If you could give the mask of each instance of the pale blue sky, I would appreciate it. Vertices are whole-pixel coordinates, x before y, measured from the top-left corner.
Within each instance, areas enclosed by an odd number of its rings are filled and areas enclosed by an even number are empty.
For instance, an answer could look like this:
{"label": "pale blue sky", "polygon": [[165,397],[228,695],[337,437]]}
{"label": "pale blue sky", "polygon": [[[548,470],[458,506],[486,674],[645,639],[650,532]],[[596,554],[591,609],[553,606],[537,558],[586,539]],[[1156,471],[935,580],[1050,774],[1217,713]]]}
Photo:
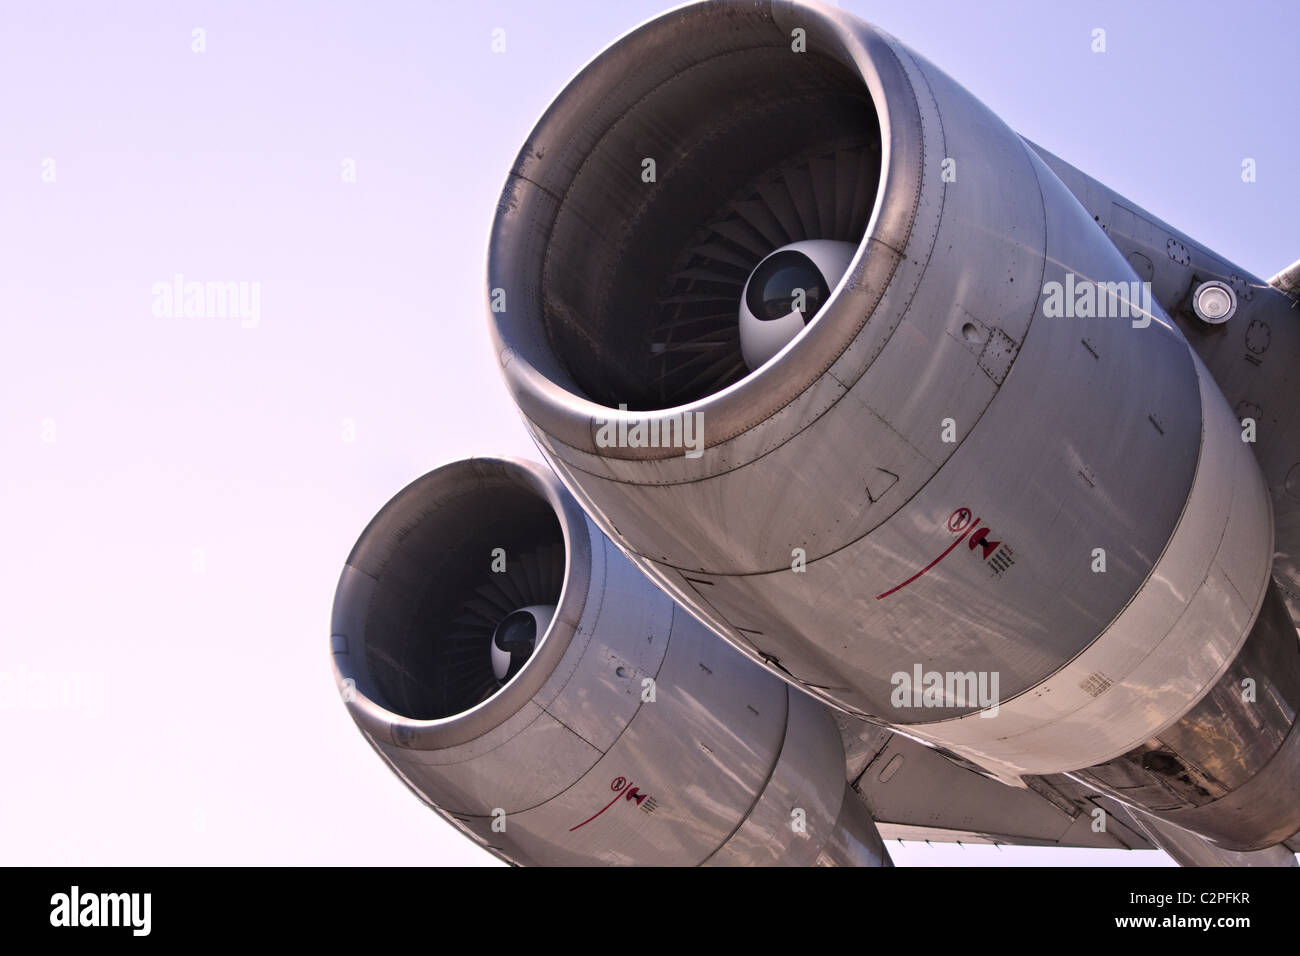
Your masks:
{"label": "pale blue sky", "polygon": [[[0,358],[0,570],[6,607],[0,673],[80,673],[92,691],[77,706],[0,706],[0,863],[476,863],[493,861],[424,810],[361,742],[331,684],[327,647],[329,609],[341,564],[366,520],[403,484],[440,463],[475,452],[539,457],[523,433],[488,348],[482,297],[483,256],[490,219],[507,167],[544,105],[588,58],[616,36],[664,8],[657,2],[8,3],[0,21],[0,288],[5,346]],[[1295,127],[1300,11],[1293,3],[972,3],[966,2],[845,2],[966,84],[1013,127],[1264,278],[1300,255],[1300,144]],[[260,321],[155,316],[153,287],[179,273],[196,280],[260,282]],[[1156,855],[892,845],[899,863],[1158,863]],[[1241,158],[1256,158],[1258,182],[1241,183]],[[1107,53],[1090,52],[1092,28],[1107,30]],[[491,53],[491,30],[506,29],[506,53]],[[206,52],[191,52],[193,28],[205,29]],[[343,161],[355,160],[356,183],[343,182]]]}

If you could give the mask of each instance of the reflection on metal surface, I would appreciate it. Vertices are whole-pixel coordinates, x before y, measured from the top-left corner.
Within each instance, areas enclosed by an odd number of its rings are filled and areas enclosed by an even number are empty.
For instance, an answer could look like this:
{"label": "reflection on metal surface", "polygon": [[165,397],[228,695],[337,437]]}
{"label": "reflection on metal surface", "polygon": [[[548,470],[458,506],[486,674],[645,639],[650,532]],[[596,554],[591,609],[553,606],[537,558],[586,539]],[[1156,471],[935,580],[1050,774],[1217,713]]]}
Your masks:
{"label": "reflection on metal surface", "polygon": [[[510,170],[491,231],[487,274],[492,338],[508,389],[556,476],[529,464],[480,458],[438,469],[400,494],[366,529],[339,582],[333,639],[338,676],[356,687],[348,708],[368,740],[413,791],[502,858],[521,863],[887,864],[873,816],[904,836],[1088,846],[1164,846],[1183,864],[1275,865],[1300,827],[1300,492],[1300,378],[1290,369],[1300,346],[1294,265],[1267,285],[1016,134],[934,65],[874,27],[822,4],[724,2],[677,8],[627,34],[589,64],[545,111]],[[632,439],[687,431],[698,443]],[[495,547],[508,557],[504,577],[485,562]]]}
{"label": "reflection on metal surface", "polygon": [[[767,673],[721,642],[659,592],[588,522],[554,477],[538,466],[514,460],[478,458],[447,465],[412,483],[382,510],[357,542],[341,578],[334,609],[335,665],[349,711],[369,742],[418,796],[490,851],[509,862],[536,864],[810,864],[882,865],[889,859],[865,809],[844,806],[844,747],[829,710]],[[463,623],[447,616],[479,601],[501,617],[495,637],[486,628],[455,644],[456,656],[439,650]],[[504,681],[491,670],[491,648],[506,648],[505,664],[519,668]],[[460,693],[467,672],[487,680],[485,699]],[[550,565],[523,560],[540,549],[556,558]],[[555,595],[554,608],[529,604],[537,593]],[[491,589],[480,583],[486,573],[498,575]],[[525,569],[512,582],[509,567]]]}

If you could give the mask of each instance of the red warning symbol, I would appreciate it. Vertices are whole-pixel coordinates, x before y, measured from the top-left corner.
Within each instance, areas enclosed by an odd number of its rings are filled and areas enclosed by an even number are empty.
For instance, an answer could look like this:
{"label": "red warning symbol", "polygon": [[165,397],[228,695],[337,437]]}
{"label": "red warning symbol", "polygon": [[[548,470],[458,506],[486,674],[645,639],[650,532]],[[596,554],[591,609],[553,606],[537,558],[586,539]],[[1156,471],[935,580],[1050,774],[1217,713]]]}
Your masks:
{"label": "red warning symbol", "polygon": [[611,781],[610,789],[615,795],[607,804],[594,814],[582,822],[571,828],[568,832],[573,832],[591,822],[600,816],[622,797],[626,801],[634,802],[638,807],[652,814],[657,805],[655,799],[647,793],[641,792],[637,786],[623,776],[617,776]]}
{"label": "red warning symbol", "polygon": [[948,520],[947,525],[949,530],[955,533],[961,532],[970,524],[972,517],[972,512],[967,508],[962,507],[954,511]]}
{"label": "red warning symbol", "polygon": [[969,550],[974,550],[978,546],[982,547],[983,551],[983,557],[986,561],[997,549],[1001,543],[1000,541],[989,541],[987,537],[990,532],[989,527],[982,527],[973,533],[968,544]]}
{"label": "red warning symbol", "polygon": [[881,600],[899,591],[925,574],[941,561],[969,535],[968,549],[974,551],[978,546],[982,551],[982,560],[989,561],[992,556],[997,555],[990,563],[996,577],[1014,563],[1010,548],[1004,546],[1001,540],[989,540],[991,529],[973,516],[973,512],[968,507],[960,507],[951,513],[946,523],[947,530],[958,536],[938,557],[903,582],[875,597]]}

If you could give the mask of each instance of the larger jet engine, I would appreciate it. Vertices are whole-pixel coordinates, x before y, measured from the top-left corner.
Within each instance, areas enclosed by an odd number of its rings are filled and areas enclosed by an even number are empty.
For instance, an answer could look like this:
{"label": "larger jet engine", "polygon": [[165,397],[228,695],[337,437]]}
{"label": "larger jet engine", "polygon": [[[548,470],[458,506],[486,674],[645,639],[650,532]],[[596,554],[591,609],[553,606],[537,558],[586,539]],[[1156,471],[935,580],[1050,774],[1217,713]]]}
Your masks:
{"label": "larger jet engine", "polygon": [[1270,588],[1273,528],[1269,497],[1249,445],[1214,380],[1124,257],[1031,146],[947,75],[885,33],[822,3],[714,2],[676,9],[627,34],[590,63],[546,110],[510,170],[491,233],[487,278],[491,328],[504,378],[541,450],[589,515],[663,588],[748,656],[842,710],[893,725],[1014,785],[1027,775],[1070,772],[1235,850],[1270,845],[1300,829],[1300,734],[1294,730],[1300,691],[1295,629]]}

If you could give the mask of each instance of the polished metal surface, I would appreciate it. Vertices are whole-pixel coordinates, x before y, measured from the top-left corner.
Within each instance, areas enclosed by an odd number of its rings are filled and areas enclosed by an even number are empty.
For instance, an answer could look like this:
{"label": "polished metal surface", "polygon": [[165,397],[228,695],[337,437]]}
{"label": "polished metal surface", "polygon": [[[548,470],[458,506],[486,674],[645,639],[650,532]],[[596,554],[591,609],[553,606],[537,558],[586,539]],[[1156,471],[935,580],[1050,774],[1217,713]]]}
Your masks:
{"label": "polished metal surface", "polygon": [[1153,817],[1138,813],[1136,820],[1161,848],[1182,866],[1209,867],[1294,867],[1298,866],[1296,855],[1286,847],[1280,844],[1258,850],[1246,851],[1237,851],[1220,848],[1200,838],[1196,834],[1167,824]]}
{"label": "polished metal surface", "polygon": [[[534,463],[479,458],[445,465],[408,486],[385,507],[361,536],[341,577],[334,610],[333,641],[336,678],[350,713],[372,746],[415,793],[470,837],[503,859],[519,864],[770,865],[881,865],[889,860],[865,810],[845,807],[844,749],[830,710],[742,658],[653,587],[578,511],[555,477]],[[423,718],[424,698],[408,684],[436,690],[467,666],[490,672],[492,630],[481,630],[479,645],[457,644],[458,657],[426,659],[464,625],[437,610],[462,607],[466,586],[481,600],[498,592],[476,584],[483,572],[501,577],[549,531],[563,548],[562,586],[550,627],[518,674],[483,701],[459,713]],[[505,620],[516,610],[503,602],[496,611]]]}
{"label": "polished metal surface", "polygon": [[[751,656],[769,661],[839,707],[899,723],[932,722],[944,714],[892,712],[890,676],[921,662],[934,671],[998,671],[1003,700],[1035,687],[1095,640],[1141,588],[1174,533],[1195,472],[1201,433],[1200,387],[1189,350],[1156,307],[1140,329],[1128,321],[1045,317],[1042,287],[1067,275],[1129,282],[1130,267],[1087,221],[1071,195],[1016,136],[952,81],[890,38],[833,10],[775,5],[770,21],[748,7],[726,6],[727,15],[747,23],[723,35],[788,53],[788,26],[806,24],[814,49],[857,73],[881,120],[883,170],[875,213],[848,279],[794,347],[740,384],[669,413],[702,415],[705,450],[698,458],[668,451],[596,446],[594,422],[622,414],[536,377],[517,314],[494,316],[507,380],[543,449],[589,513],[632,550],[647,573]],[[529,177],[581,206],[584,183],[548,180],[580,165],[584,148],[606,159],[617,143],[568,140],[562,118],[595,96],[584,73],[550,110],[521,155]],[[561,239],[542,242],[550,221],[511,186],[519,205],[499,215],[494,237],[536,231],[536,259],[515,255],[494,239],[488,281],[513,287],[538,268],[554,275],[569,260]],[[885,594],[945,550],[952,538],[944,523],[960,508],[971,508],[1017,556],[1015,565],[991,582],[985,563],[960,552],[897,594]],[[619,87],[634,124],[642,89],[660,88],[664,66],[632,46],[638,32],[610,52],[640,66]],[[1241,641],[1262,595],[1263,575],[1241,587],[1251,608],[1224,610],[1228,644]],[[923,156],[961,155],[953,183]],[[1107,574],[1089,570],[1093,548],[1107,550]],[[708,39],[695,57],[732,63]],[[591,293],[592,334],[599,333],[601,294]],[[723,17],[718,9],[688,8],[701,18]],[[791,569],[796,548],[806,557],[806,570]],[[562,340],[548,362],[564,364]],[[952,441],[944,441],[944,419],[953,421]],[[773,395],[797,398],[769,408]]]}
{"label": "polished metal surface", "polygon": [[[1300,505],[1295,415],[1256,415],[1210,326],[1245,336],[1247,351],[1262,355],[1286,297],[1204,251],[1018,136],[936,67],[877,29],[821,3],[722,3],[681,7],[623,37],[575,78],[533,129],[508,178],[490,238],[487,285],[512,305],[489,315],[504,378],[542,452],[585,511],[661,588],[751,658],[841,710],[896,728],[1016,788],[1031,777],[1083,770],[1118,759],[1165,733],[1206,734],[1201,708],[1233,723],[1219,687],[1250,636],[1273,574],[1294,615],[1300,608],[1295,558]],[[674,300],[731,302],[727,255],[741,268],[788,242],[822,238],[858,243],[846,275],[797,339],[755,372],[735,363],[739,341],[720,332],[688,342],[704,353],[696,379],[656,391],[654,358],[675,346],[651,305],[669,289]],[[1267,799],[1251,823],[1227,792],[1217,808],[1191,807],[1188,825],[1223,843],[1237,824],[1274,840],[1292,825],[1294,798]],[[896,697],[899,674],[997,678],[993,699]],[[1280,758],[1246,772],[1251,792],[1298,789],[1281,744],[1294,720],[1257,743]],[[699,444],[622,439],[624,435],[666,434],[689,419]],[[1230,309],[1192,300],[1195,289],[1221,281]],[[763,131],[809,111],[817,120],[776,139]],[[1298,388],[1277,362],[1268,363],[1279,394]],[[867,188],[874,196],[865,222],[851,208]],[[1183,741],[1210,761],[1212,740]],[[656,159],[658,179],[628,174]]]}
{"label": "polished metal surface", "polygon": [[[1171,315],[1203,362],[1238,420],[1251,419],[1255,425],[1254,441],[1250,445],[1269,489],[1275,522],[1274,575],[1294,618],[1300,620],[1300,417],[1291,412],[1300,405],[1300,378],[1292,374],[1293,359],[1300,348],[1300,312],[1293,297],[1300,264],[1294,264],[1265,282],[1034,144],[1030,144],[1083,206],[1109,240],[1150,283],[1155,300]],[[1195,289],[1206,281],[1223,282],[1233,289],[1238,299],[1238,309],[1224,328],[1207,328],[1196,316],[1190,300]]]}
{"label": "polished metal surface", "polygon": [[1300,699],[1300,656],[1296,647],[1296,629],[1276,586],[1271,587],[1247,641],[1208,694],[1180,719],[1128,753],[1100,765],[1074,772],[1071,777],[1155,816],[1193,829],[1228,849],[1246,851],[1268,848],[1300,830],[1300,802],[1296,801],[1294,785],[1300,753],[1300,737],[1295,728]]}
{"label": "polished metal surface", "polygon": [[1293,297],[1300,297],[1300,260],[1298,260],[1276,274],[1268,280],[1269,285]]}
{"label": "polished metal surface", "polygon": [[[883,838],[1165,849],[1182,865],[1293,865],[1300,815],[1300,387],[1296,265],[1263,282],[1017,134],[943,72],[880,30],[820,2],[721,0],[677,8],[634,29],[590,62],[546,110],[510,169],[492,227],[487,267],[490,331],[506,385],[553,471],[514,459],[472,459],[438,468],[397,495],[363,532],[340,578],[331,633],[337,681],[364,739],[421,800],[493,854],[516,864],[890,865]],[[833,261],[794,264],[768,287],[777,250],[834,250]]]}

